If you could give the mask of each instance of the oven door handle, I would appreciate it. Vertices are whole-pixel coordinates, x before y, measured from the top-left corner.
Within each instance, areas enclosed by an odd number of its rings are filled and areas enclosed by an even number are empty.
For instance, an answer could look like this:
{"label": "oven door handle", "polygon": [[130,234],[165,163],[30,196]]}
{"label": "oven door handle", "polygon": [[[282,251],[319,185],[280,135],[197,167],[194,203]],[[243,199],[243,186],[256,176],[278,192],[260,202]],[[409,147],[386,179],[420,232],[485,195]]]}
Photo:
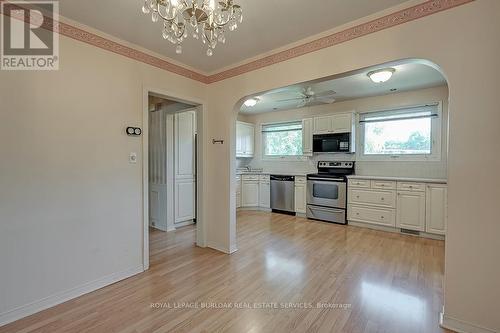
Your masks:
{"label": "oven door handle", "polygon": [[340,178],[329,178],[313,177],[309,177],[308,180],[317,180],[324,181],[341,182],[345,182],[344,179]]}

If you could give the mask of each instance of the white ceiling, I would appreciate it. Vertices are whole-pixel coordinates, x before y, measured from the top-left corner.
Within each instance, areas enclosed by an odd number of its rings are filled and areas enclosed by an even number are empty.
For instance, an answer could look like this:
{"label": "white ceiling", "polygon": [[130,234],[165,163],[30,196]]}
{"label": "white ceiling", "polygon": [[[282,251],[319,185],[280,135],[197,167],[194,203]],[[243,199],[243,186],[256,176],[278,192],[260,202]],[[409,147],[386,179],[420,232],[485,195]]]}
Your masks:
{"label": "white ceiling", "polygon": [[[368,68],[358,73],[344,77],[311,83],[304,83],[290,86],[269,91],[257,96],[259,102],[253,107],[242,106],[241,112],[247,114],[251,114],[274,111],[293,109],[299,106],[301,99],[289,101],[294,98],[300,98],[303,91],[309,87],[318,95],[331,91],[335,91],[334,98],[336,102],[360,98],[414,90],[428,88],[446,84],[446,80],[440,72],[433,68],[424,64],[412,61],[392,66],[396,71],[390,80],[384,83],[373,83],[366,74],[371,70],[380,69],[379,67]],[[320,105],[325,103],[311,103],[306,106]],[[398,89],[392,92],[391,89]],[[389,67],[385,65],[381,68]],[[284,102],[281,100],[289,100]]]}
{"label": "white ceiling", "polygon": [[212,57],[206,57],[206,50],[201,42],[190,37],[184,42],[182,55],[175,54],[175,47],[161,36],[162,26],[161,22],[153,23],[150,17],[141,13],[142,0],[60,0],[60,11],[63,16],[158,53],[199,70],[209,73],[258,55],[325,31],[399,4],[408,0],[245,0],[234,1],[242,6],[244,11],[244,21],[236,31],[228,34],[226,45],[218,45]]}

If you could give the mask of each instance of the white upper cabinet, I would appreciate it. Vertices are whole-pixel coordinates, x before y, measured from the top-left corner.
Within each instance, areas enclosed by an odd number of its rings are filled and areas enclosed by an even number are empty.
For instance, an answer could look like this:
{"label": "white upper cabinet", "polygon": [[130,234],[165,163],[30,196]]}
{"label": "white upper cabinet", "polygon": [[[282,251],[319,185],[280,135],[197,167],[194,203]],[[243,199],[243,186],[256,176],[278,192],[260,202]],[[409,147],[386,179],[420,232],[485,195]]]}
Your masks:
{"label": "white upper cabinet", "polygon": [[396,222],[396,227],[406,229],[417,231],[425,231],[425,204],[426,206],[425,192],[409,191],[398,191],[397,196],[397,206],[396,211],[397,215]]}
{"label": "white upper cabinet", "polygon": [[303,119],[302,122],[302,141],[303,155],[308,156],[312,156],[313,154],[313,118],[309,118],[307,119]]}
{"label": "white upper cabinet", "polygon": [[446,231],[447,217],[447,185],[443,184],[428,184],[426,192],[426,232],[429,233],[445,235]]}
{"label": "white upper cabinet", "polygon": [[332,121],[332,132],[335,133],[345,133],[352,132],[353,119],[353,115],[354,114],[350,113],[348,114],[344,114],[334,115]]}
{"label": "white upper cabinet", "polygon": [[347,113],[343,114],[338,114],[326,116],[316,117],[314,119],[313,134],[321,134],[344,133],[349,133],[353,131],[354,117],[354,113]]}
{"label": "white upper cabinet", "polygon": [[325,116],[321,117],[315,117],[314,119],[314,123],[313,134],[326,134],[331,133],[332,129],[332,120],[333,116]]}
{"label": "white upper cabinet", "polygon": [[253,157],[254,153],[254,137],[255,127],[253,124],[241,122],[238,121],[236,125],[236,157]]}

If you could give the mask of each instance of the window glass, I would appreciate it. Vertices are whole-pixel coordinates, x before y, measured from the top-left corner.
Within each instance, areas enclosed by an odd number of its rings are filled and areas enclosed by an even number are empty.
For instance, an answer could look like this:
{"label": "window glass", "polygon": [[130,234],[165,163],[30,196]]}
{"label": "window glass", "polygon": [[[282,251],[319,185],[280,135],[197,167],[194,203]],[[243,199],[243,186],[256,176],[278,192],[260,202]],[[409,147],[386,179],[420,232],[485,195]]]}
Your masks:
{"label": "window glass", "polygon": [[293,122],[291,123],[284,123],[265,125],[262,128],[262,132],[264,148],[264,155],[269,157],[290,156],[298,156],[302,155],[302,122]]}

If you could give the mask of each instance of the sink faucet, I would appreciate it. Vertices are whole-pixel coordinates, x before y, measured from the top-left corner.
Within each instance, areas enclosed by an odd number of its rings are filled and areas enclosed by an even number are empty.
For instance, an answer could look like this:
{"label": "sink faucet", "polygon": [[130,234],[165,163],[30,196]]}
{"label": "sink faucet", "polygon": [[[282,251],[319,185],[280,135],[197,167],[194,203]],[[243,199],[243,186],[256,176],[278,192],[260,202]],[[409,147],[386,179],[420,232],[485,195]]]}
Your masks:
{"label": "sink faucet", "polygon": [[247,171],[251,171],[251,167],[248,165],[245,167]]}

